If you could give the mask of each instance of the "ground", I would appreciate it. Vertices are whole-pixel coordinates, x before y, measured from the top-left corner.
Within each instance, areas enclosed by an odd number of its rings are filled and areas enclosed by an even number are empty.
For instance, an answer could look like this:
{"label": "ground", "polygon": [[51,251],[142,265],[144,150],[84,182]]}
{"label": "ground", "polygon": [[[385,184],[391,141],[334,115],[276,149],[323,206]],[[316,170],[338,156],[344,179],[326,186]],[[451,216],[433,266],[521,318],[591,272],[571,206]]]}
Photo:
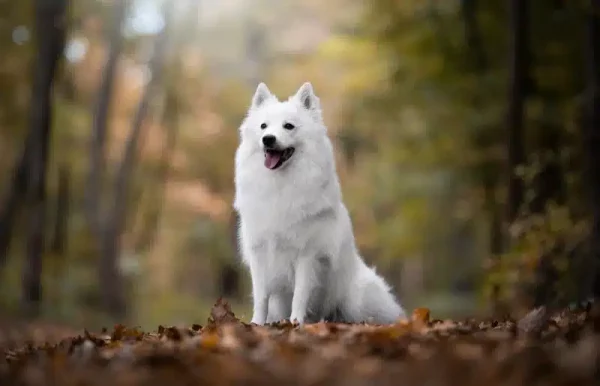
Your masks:
{"label": "ground", "polygon": [[249,325],[238,320],[225,301],[219,299],[213,307],[210,318],[204,326],[195,324],[188,327],[158,327],[156,331],[146,332],[120,325],[95,333],[85,330],[78,332],[44,326],[30,327],[29,337],[6,334],[7,328],[0,329],[0,351],[4,353],[5,361],[0,364],[0,385],[180,385],[212,384],[217,385],[441,385],[593,385],[600,373],[600,303],[594,302],[551,313],[544,308],[534,310],[522,320],[472,320],[456,321],[431,319],[427,309],[416,309],[410,319],[388,326],[317,323],[301,326],[284,321],[268,326]]}

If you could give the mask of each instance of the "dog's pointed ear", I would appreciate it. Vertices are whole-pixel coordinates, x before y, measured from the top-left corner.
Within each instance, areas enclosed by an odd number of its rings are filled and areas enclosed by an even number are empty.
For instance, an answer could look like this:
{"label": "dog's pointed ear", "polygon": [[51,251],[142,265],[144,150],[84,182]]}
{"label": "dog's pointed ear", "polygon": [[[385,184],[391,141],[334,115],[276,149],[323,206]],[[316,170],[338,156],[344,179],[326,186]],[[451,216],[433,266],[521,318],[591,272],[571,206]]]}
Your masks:
{"label": "dog's pointed ear", "polygon": [[254,109],[261,107],[264,103],[274,97],[268,88],[265,83],[261,82],[258,86],[252,99],[252,103],[251,107]]}
{"label": "dog's pointed ear", "polygon": [[318,99],[314,93],[312,85],[310,82],[305,82],[298,90],[294,97],[298,100],[305,109],[310,110],[314,110],[317,106]]}

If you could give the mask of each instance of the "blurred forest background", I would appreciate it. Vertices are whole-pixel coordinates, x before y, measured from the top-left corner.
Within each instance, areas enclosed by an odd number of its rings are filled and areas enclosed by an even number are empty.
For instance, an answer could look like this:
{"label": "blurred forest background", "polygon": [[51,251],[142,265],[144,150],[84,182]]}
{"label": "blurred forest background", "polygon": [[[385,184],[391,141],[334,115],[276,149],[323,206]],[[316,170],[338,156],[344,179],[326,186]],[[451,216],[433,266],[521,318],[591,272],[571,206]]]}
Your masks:
{"label": "blurred forest background", "polygon": [[225,296],[244,320],[251,319],[249,278],[235,252],[235,215],[232,211],[234,152],[238,142],[238,128],[258,82],[265,81],[280,98],[291,94],[305,81],[311,81],[324,106],[325,120],[337,150],[339,175],[361,253],[390,281],[405,308],[429,307],[436,317],[519,313],[537,304],[565,304],[598,294],[600,259],[600,1],[368,0],[176,0],[0,0],[0,315],[34,317],[94,327],[122,320],[146,327],[204,320],[218,296]]}

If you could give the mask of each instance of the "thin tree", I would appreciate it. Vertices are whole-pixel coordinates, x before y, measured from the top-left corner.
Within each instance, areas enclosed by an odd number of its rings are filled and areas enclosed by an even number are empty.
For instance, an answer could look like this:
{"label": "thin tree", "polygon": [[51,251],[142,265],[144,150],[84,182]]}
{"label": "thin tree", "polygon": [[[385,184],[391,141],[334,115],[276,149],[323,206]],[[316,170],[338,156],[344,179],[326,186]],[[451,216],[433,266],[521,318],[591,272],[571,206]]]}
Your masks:
{"label": "thin tree", "polygon": [[23,199],[25,195],[27,187],[28,155],[30,153],[31,133],[29,133],[27,137],[22,151],[12,173],[11,181],[5,193],[2,206],[0,210],[0,270],[3,268],[7,260],[16,220],[19,213],[21,213],[23,206]]}
{"label": "thin tree", "polygon": [[34,3],[35,21],[35,36],[37,43],[37,53],[34,61],[30,124],[30,146],[27,155],[28,172],[27,193],[26,197],[29,215],[27,238],[27,257],[25,261],[23,281],[23,301],[26,311],[38,313],[42,294],[41,278],[42,270],[42,259],[44,251],[46,200],[46,180],[49,146],[52,127],[52,92],[57,67],[65,45],[67,22],[67,0],[38,0]]}
{"label": "thin tree", "polygon": [[45,289],[44,294],[45,302],[51,303],[55,306],[60,306],[61,298],[61,280],[67,260],[68,230],[68,223],[70,211],[70,174],[67,165],[60,165],[58,173],[58,184],[54,203],[54,218],[52,224],[52,233],[50,236],[50,243],[47,256],[52,258],[50,275],[54,284],[54,289]]}
{"label": "thin tree", "polygon": [[165,25],[157,37],[155,43],[153,56],[149,64],[151,77],[146,86],[133,119],[131,128],[122,157],[117,169],[114,187],[114,197],[111,205],[108,209],[103,231],[103,236],[100,250],[101,254],[99,270],[99,279],[102,290],[105,307],[114,317],[121,318],[126,317],[126,304],[123,279],[118,268],[118,260],[121,247],[122,234],[124,230],[127,210],[129,184],[135,166],[138,144],[144,128],[144,123],[152,98],[159,83],[159,77],[162,67],[167,38],[168,27],[166,24],[170,19],[172,3],[167,2],[165,6]]}
{"label": "thin tree", "polygon": [[122,29],[127,11],[129,0],[118,0],[114,2],[113,23],[109,31],[107,38],[110,46],[107,59],[102,74],[97,101],[94,109],[90,145],[90,168],[86,185],[85,200],[86,212],[91,229],[95,232],[97,237],[101,226],[100,222],[101,202],[105,162],[105,146],[107,135],[107,125],[110,114],[111,98],[113,92],[118,61],[124,40]]}
{"label": "thin tree", "polygon": [[524,192],[522,179],[516,173],[517,167],[525,161],[524,136],[524,104],[526,96],[526,89],[529,66],[528,49],[529,29],[528,23],[529,15],[528,1],[518,0],[510,0],[510,11],[509,74],[509,85],[507,127],[507,151],[508,157],[507,170],[509,174],[508,183],[507,220],[511,224],[516,218],[523,202]]}
{"label": "thin tree", "polygon": [[179,4],[185,11],[185,16],[180,23],[179,34],[174,30],[169,33],[168,51],[167,55],[169,59],[168,70],[164,70],[163,81],[163,89],[161,119],[161,126],[165,127],[166,137],[161,152],[161,157],[156,172],[156,187],[149,196],[152,203],[151,208],[142,216],[143,220],[142,228],[135,244],[136,251],[140,252],[150,250],[155,244],[164,205],[164,199],[170,172],[171,159],[176,147],[180,123],[179,118],[182,112],[182,104],[179,87],[185,80],[182,75],[183,67],[183,60],[180,53],[185,52],[194,44],[194,33],[198,28],[198,20],[200,1],[196,0],[189,0]]}
{"label": "thin tree", "polygon": [[[0,271],[6,263],[15,226],[19,215],[22,211],[27,181],[27,163],[28,145],[31,141],[31,133],[28,132],[16,160],[12,170],[0,204]],[[21,110],[14,102],[14,90],[20,85],[21,77],[11,77],[11,82],[3,85],[2,110],[3,117],[2,121],[3,125],[21,125]],[[15,2],[1,2],[0,9],[3,20],[16,20],[25,21],[23,3]],[[10,46],[3,48],[3,56],[7,57],[15,54]],[[23,48],[19,48],[20,52],[23,52]],[[16,45],[12,44],[13,50]]]}
{"label": "thin tree", "polygon": [[[484,76],[486,72],[490,70],[489,60],[486,54],[481,28],[477,15],[480,3],[478,0],[461,0],[461,13],[464,25],[465,41],[470,65],[477,76]],[[499,205],[496,201],[496,191],[498,183],[497,173],[491,171],[496,168],[496,164],[494,160],[489,160],[485,165],[481,165],[484,171],[481,176],[484,190],[486,206],[490,217],[490,254],[497,257],[502,251],[502,217],[499,209]],[[495,142],[495,138],[489,138],[488,130],[479,130],[478,132],[485,133],[486,137],[479,137],[475,139],[478,147],[487,147],[492,146]],[[484,108],[480,99],[476,97],[472,101],[473,107],[476,109]]]}
{"label": "thin tree", "polygon": [[[564,179],[564,171],[559,158],[560,150],[564,143],[564,127],[559,123],[548,120],[539,122],[537,130],[535,147],[540,167],[536,172],[529,188],[534,194],[527,200],[525,208],[530,215],[544,215],[550,203],[564,205],[566,198],[566,187]],[[560,295],[556,288],[560,275],[555,265],[555,259],[561,255],[572,255],[572,251],[559,239],[554,246],[538,257],[538,262],[534,274],[533,286],[527,291],[531,298],[534,307],[555,305]],[[528,79],[529,93],[534,94],[543,101],[542,107],[544,111],[543,116],[549,116],[559,108],[560,104],[553,92],[546,90],[543,86]],[[556,1],[547,5],[548,9],[554,12],[560,12],[565,6],[564,2]],[[535,66],[533,60],[530,66]]]}
{"label": "thin tree", "polygon": [[55,214],[53,232],[50,250],[56,256],[64,256],[68,240],[68,221],[70,197],[70,176],[69,169],[64,165],[59,168],[58,182],[58,186],[56,198]]}
{"label": "thin tree", "polygon": [[152,206],[149,210],[143,217],[142,229],[139,237],[136,241],[136,250],[140,251],[150,250],[154,245],[160,224],[166,191],[167,184],[170,172],[171,159],[176,147],[179,125],[180,102],[177,93],[177,72],[181,68],[174,62],[169,72],[172,74],[171,84],[165,86],[164,105],[161,120],[166,132],[166,139],[163,144],[159,164],[156,171],[156,185],[151,195]]}
{"label": "thin tree", "polygon": [[479,73],[483,73],[488,67],[488,59],[485,51],[482,37],[480,24],[477,15],[479,1],[475,0],[461,0],[461,12],[464,24],[465,42],[470,54],[470,60],[475,70]]}
{"label": "thin tree", "polygon": [[[490,70],[490,64],[486,52],[478,16],[480,1],[476,0],[461,0],[461,12],[464,28],[465,45],[469,60],[468,65],[476,75],[483,76]],[[481,167],[481,179],[484,193],[486,210],[489,216],[489,252],[492,258],[497,261],[501,256],[503,243],[501,206],[497,203],[496,193],[499,182],[497,175],[494,171],[497,167],[496,160],[489,159]],[[496,137],[490,137],[489,130],[477,130],[478,135],[474,139],[477,148],[484,149],[493,146],[496,142]],[[476,97],[471,102],[474,109],[481,109],[485,107],[480,98]],[[493,304],[497,309],[497,298],[500,288],[494,287]]]}
{"label": "thin tree", "polygon": [[[516,0],[509,0],[509,64],[508,87],[508,101],[506,143],[507,159],[506,170],[508,177],[506,221],[509,226],[516,220],[524,198],[524,191],[523,182],[516,172],[518,166],[522,165],[525,159],[524,138],[524,104],[527,90],[526,88],[529,68],[528,47],[529,31],[528,27],[529,15],[528,1]],[[501,312],[500,295],[500,288],[497,283],[492,289],[492,303],[495,313]],[[511,245],[512,237],[508,234],[504,244]]]}
{"label": "thin tree", "polygon": [[590,252],[591,264],[595,272],[594,276],[593,293],[595,298],[600,299],[600,0],[589,0],[590,7],[588,15],[587,28],[587,85],[588,89],[586,115],[584,127],[584,135],[587,153],[587,169],[592,219],[590,238]]}

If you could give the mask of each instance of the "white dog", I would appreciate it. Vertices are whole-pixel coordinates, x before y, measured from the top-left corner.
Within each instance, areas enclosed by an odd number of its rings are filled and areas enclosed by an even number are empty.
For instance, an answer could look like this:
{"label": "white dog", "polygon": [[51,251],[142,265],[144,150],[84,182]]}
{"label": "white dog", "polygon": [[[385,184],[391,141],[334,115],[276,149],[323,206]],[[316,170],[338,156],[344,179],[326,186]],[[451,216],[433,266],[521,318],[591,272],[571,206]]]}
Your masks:
{"label": "white dog", "polygon": [[234,207],[240,215],[239,231],[241,254],[251,273],[253,296],[253,323],[262,324],[287,319],[301,323],[316,322],[322,320],[355,323],[366,322],[381,324],[393,323],[404,314],[385,281],[364,263],[356,248],[349,214],[343,202],[335,165],[333,149],[323,122],[319,101],[310,83],[303,84],[296,94],[281,103],[262,82],[256,91],[246,118],[240,126],[241,142],[236,152],[235,165],[235,198]]}

